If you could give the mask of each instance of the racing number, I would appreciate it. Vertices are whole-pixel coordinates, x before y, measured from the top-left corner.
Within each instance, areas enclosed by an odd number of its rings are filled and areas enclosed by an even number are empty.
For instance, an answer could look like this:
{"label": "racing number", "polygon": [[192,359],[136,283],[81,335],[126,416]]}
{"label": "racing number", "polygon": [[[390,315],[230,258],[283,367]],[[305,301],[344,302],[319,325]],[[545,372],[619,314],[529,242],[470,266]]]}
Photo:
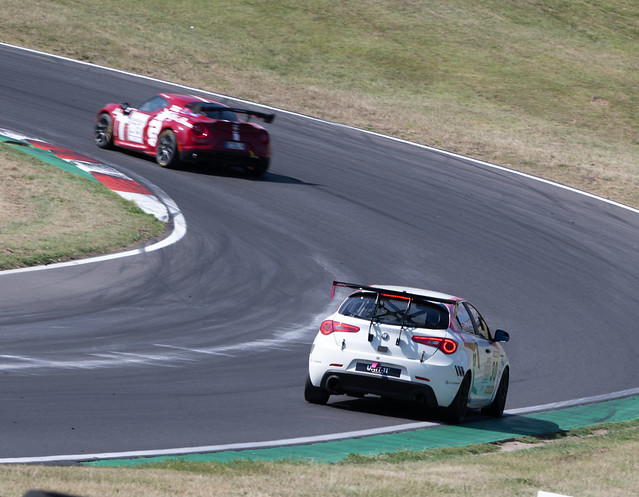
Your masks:
{"label": "racing number", "polygon": [[495,381],[497,376],[497,373],[499,365],[497,361],[493,361],[493,366],[490,378],[490,383],[493,384],[494,384]]}
{"label": "racing number", "polygon": [[151,120],[147,129],[147,138],[149,146],[154,147],[156,146],[158,137],[161,130],[162,124],[162,119],[156,117]]}
{"label": "racing number", "polygon": [[473,342],[474,343],[466,344],[466,346],[472,351],[473,369],[477,370],[481,367],[480,360],[480,356],[478,352],[478,348],[477,344]]}

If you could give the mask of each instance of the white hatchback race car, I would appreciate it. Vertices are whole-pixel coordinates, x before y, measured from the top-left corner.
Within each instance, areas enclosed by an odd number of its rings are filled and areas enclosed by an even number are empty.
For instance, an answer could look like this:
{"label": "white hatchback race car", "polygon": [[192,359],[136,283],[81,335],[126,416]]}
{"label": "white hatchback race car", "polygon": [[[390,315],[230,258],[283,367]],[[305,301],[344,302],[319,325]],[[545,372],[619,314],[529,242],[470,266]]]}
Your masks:
{"label": "white hatchback race car", "polygon": [[479,312],[464,299],[437,292],[401,286],[367,286],[334,281],[333,296],[337,286],[357,290],[346,298],[335,313],[322,322],[309,356],[309,371],[305,387],[305,400],[317,404],[325,404],[331,395],[347,395],[359,397],[369,394],[390,398],[411,400],[425,404],[429,411],[442,408],[448,421],[462,423],[468,409],[482,408],[482,413],[497,417],[503,414],[508,391],[510,365],[501,343],[510,340],[507,332],[497,329],[493,335]]}

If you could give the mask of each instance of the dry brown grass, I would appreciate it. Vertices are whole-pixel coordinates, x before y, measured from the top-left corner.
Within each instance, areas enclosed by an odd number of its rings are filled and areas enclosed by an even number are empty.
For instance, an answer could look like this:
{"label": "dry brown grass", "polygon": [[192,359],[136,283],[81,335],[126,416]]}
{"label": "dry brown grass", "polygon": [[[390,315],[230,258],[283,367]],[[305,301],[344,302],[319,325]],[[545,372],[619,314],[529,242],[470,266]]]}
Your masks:
{"label": "dry brown grass", "polygon": [[279,496],[283,497],[346,496],[398,497],[407,495],[437,497],[443,496],[510,497],[517,495],[534,497],[539,489],[577,497],[619,497],[639,494],[639,453],[638,422],[610,425],[608,430],[597,430],[577,436],[560,437],[549,443],[537,443],[527,439],[526,448],[513,452],[498,452],[493,450],[474,448],[406,455],[406,461],[395,455],[392,460],[373,460],[334,464],[247,462],[220,464],[185,464],[177,469],[163,468],[121,468],[14,466],[0,468],[0,489],[2,497],[18,497],[30,488],[46,488],[90,497],[143,495],[151,497]]}
{"label": "dry brown grass", "polygon": [[[3,0],[0,40],[11,43],[181,83],[363,128],[505,165],[639,207],[639,123],[637,118],[639,77],[636,48],[639,35],[638,4],[622,0],[569,2],[554,0],[540,2],[381,0],[300,2],[296,0],[264,1],[219,0],[212,13],[210,1],[172,2],[164,0],[118,1],[29,0]],[[189,466],[183,469],[115,469],[21,466],[0,468],[0,494],[6,497],[20,496],[29,488],[43,487],[82,495],[215,496],[256,495],[301,496],[364,495],[389,497],[411,495],[534,496],[539,489],[583,497],[639,496],[637,430],[624,436],[597,436],[576,442],[568,440],[510,454],[464,455],[397,462],[372,461],[358,464],[323,465],[250,463],[237,467],[218,465]],[[6,192],[1,201],[20,215],[37,207],[23,204],[20,195]]]}
{"label": "dry brown grass", "polygon": [[605,6],[590,0],[573,4],[552,0],[529,3],[507,3],[490,0],[437,2],[384,0],[337,3],[324,0],[310,4],[292,0],[277,2],[218,1],[213,17],[207,2],[194,1],[186,5],[157,0],[124,4],[115,0],[81,2],[32,0],[27,11],[19,0],[4,0],[1,38],[10,42],[255,101],[367,129],[504,165],[639,207],[639,123],[636,112],[639,81],[635,51],[639,37],[639,8],[622,0],[609,1]]}
{"label": "dry brown grass", "polygon": [[114,252],[137,245],[161,234],[164,229],[164,224],[139,210],[133,203],[124,200],[101,185],[73,175],[29,156],[0,143],[0,269],[9,269],[38,264],[47,264]]}

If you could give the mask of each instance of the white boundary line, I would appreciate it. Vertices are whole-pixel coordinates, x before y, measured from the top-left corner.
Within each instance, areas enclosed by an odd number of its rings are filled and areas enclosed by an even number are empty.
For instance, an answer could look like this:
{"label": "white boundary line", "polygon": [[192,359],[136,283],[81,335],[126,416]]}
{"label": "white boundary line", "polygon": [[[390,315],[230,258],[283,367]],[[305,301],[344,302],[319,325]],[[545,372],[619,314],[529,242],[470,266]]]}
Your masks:
{"label": "white boundary line", "polygon": [[[254,443],[243,443],[172,449],[93,454],[52,456],[0,459],[0,464],[36,463],[69,461],[83,461],[94,459],[146,457],[168,455],[180,455],[204,452],[212,452],[304,444],[412,430],[434,426],[436,423],[412,423],[390,427],[333,434],[314,437],[306,437]],[[28,52],[126,75],[173,86],[191,91],[195,91],[243,103],[249,104],[322,123],[354,130],[367,134],[414,146],[450,157],[463,160],[537,181],[594,199],[639,214],[638,209],[556,182],[494,164],[435,148],[325,120],[220,94],[106,67],[0,42],[1,45]],[[614,399],[639,394],[639,388],[610,394],[506,411],[508,415],[523,414]],[[80,264],[139,254],[159,249],[176,242],[184,235],[186,228],[185,222],[180,229],[176,229],[171,236],[152,246],[118,254],[40,267],[34,269],[46,269],[68,265]],[[20,272],[34,268],[25,268],[8,272]],[[178,218],[184,219],[179,212]]]}
{"label": "white boundary line", "polygon": [[223,98],[246,104],[258,106],[262,108],[334,126],[357,131],[366,134],[413,146],[449,157],[459,159],[479,165],[502,171],[550,185],[600,201],[639,214],[639,209],[572,187],[550,180],[491,163],[421,144],[370,131],[364,130],[347,125],[333,122],[270,106],[221,94],[142,75],[132,73],[83,61],[79,61],[65,57],[5,43],[0,42],[0,45],[48,57],[104,70],[153,82],[169,85],[186,90],[199,92],[219,98]]}
{"label": "white boundary line", "polygon": [[[593,194],[585,191],[546,179],[494,164],[440,149],[361,129],[338,123],[332,122],[286,110],[257,103],[225,95],[150,77],[90,63],[14,45],[0,42],[0,45],[23,51],[77,64],[100,69],[145,80],[169,85],[189,91],[194,91],[246,104],[259,106],[263,108],[325,124],[352,130],[430,151],[445,156],[462,160],[529,179],[581,195],[639,214],[639,209],[608,199]],[[179,212],[174,219],[176,229],[172,235],[151,246],[126,252],[44,266],[4,271],[0,271],[0,275],[46,269],[50,269],[104,261],[140,254],[163,248],[180,240],[186,232],[186,223],[183,216]]]}
{"label": "white boundary line", "polygon": [[151,245],[137,248],[132,250],[88,258],[46,265],[29,267],[0,271],[0,277],[6,275],[67,267],[100,262],[121,258],[140,255],[164,248],[177,242],[186,235],[187,227],[185,218],[173,200],[162,192],[155,194],[166,207],[173,222],[173,229],[170,235]]}
{"label": "white boundary line", "polygon": [[[236,451],[312,444],[340,440],[403,432],[440,426],[440,423],[428,422],[417,422],[379,428],[305,437],[292,438],[260,442],[238,443],[167,449],[130,451],[88,454],[5,458],[0,459],[0,464],[19,464],[65,462],[83,462],[107,459],[124,459],[150,457],[175,456],[232,451]],[[505,411],[506,416],[520,415],[618,399],[635,395],[639,395],[639,387],[614,393],[536,406]]]}

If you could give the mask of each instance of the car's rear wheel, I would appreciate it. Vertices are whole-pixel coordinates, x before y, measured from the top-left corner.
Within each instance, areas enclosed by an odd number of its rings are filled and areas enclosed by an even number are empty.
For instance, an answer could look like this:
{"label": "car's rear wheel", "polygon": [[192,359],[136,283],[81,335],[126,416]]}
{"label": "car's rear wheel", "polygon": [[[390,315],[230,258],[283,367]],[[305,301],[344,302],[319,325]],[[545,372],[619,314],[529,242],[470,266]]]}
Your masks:
{"label": "car's rear wheel", "polygon": [[176,166],[179,160],[177,148],[177,139],[175,134],[171,129],[166,129],[159,134],[156,150],[156,161],[160,166],[169,168]]}
{"label": "car's rear wheel", "polygon": [[505,406],[508,392],[509,382],[509,370],[507,367],[502,374],[497,392],[493,401],[490,405],[482,409],[482,413],[488,415],[495,417],[502,417]]}
{"label": "car's rear wheel", "polygon": [[94,141],[100,148],[107,149],[113,147],[113,124],[112,119],[108,113],[104,112],[99,115],[96,122],[94,130]]}
{"label": "car's rear wheel", "polygon": [[320,387],[317,387],[313,385],[309,377],[307,375],[304,393],[305,399],[307,402],[315,404],[326,404],[331,394],[326,390]]}
{"label": "car's rear wheel", "polygon": [[453,401],[447,409],[446,407],[445,413],[446,419],[450,422],[456,424],[462,423],[466,415],[468,408],[468,399],[471,383],[471,379],[470,375],[466,375]]}

